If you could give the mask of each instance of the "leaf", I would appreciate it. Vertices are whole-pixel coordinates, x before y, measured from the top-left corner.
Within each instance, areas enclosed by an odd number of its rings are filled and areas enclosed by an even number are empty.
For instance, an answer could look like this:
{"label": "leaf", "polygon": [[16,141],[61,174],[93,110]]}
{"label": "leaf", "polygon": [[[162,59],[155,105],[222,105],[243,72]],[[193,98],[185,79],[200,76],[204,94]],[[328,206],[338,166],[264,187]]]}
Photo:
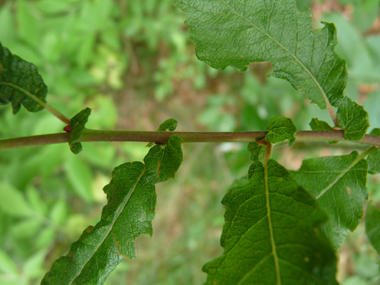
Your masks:
{"label": "leaf", "polygon": [[371,203],[369,203],[367,207],[366,213],[365,224],[365,228],[367,236],[370,242],[375,249],[380,255],[380,227],[379,223],[380,219],[380,211],[376,206]]}
{"label": "leaf", "polygon": [[178,122],[176,119],[171,118],[163,122],[159,127],[157,131],[165,131],[170,130],[168,131],[173,131],[177,128]]}
{"label": "leaf", "polygon": [[[176,119],[170,118],[172,119],[168,119],[162,123],[159,127],[157,131],[162,132],[169,130],[169,131],[173,131],[177,128],[178,122]],[[151,147],[155,144],[151,142],[151,143],[148,144],[147,147]]]}
{"label": "leaf", "polygon": [[289,145],[290,145],[295,141],[295,137],[294,136],[297,131],[297,129],[291,119],[283,117],[282,118],[274,117],[273,117],[268,124],[267,128],[268,132],[265,137],[266,140],[274,144],[283,141],[287,139],[289,140]]}
{"label": "leaf", "polygon": [[36,66],[11,53],[7,48],[3,47],[0,42],[0,105],[12,104],[13,113],[15,114],[21,109],[21,103],[29,112],[36,112],[43,109],[43,103],[46,102],[47,91],[47,87],[44,83],[42,78],[38,72]]}
{"label": "leaf", "polygon": [[91,109],[90,108],[86,108],[81,111],[73,117],[70,121],[70,126],[72,130],[70,133],[69,141],[69,145],[71,150],[74,154],[77,154],[82,151],[82,146],[80,142],[78,142],[80,139],[85,128],[85,124],[86,124],[91,113]]}
{"label": "leaf", "polygon": [[134,245],[136,238],[143,234],[151,236],[153,231],[151,222],[155,215],[156,198],[155,183],[164,181],[174,176],[173,167],[168,167],[174,161],[177,170],[182,160],[182,154],[179,136],[172,136],[166,146],[156,146],[150,149],[144,160],[145,164],[138,162],[126,163],[115,168],[112,174],[112,181],[104,187],[104,191],[107,195],[108,203],[103,209],[101,221],[94,227],[88,227],[83,233],[79,240],[72,245],[68,254],[58,259],[44,278],[41,284],[103,284],[106,278],[124,257],[134,259],[136,255]]}
{"label": "leaf", "polygon": [[[377,149],[369,154],[367,158],[368,164],[368,172],[371,174],[375,174],[380,173],[380,149]],[[380,129],[378,128],[374,128],[370,133],[370,135],[376,136],[380,137]]]}
{"label": "leaf", "polygon": [[254,161],[263,162],[264,160],[266,146],[260,145],[256,142],[252,142],[248,144],[248,150],[251,154],[251,160]]}
{"label": "leaf", "polygon": [[29,204],[19,190],[15,188],[12,185],[5,182],[0,182],[0,210],[6,213],[11,216],[18,217],[28,217],[34,214],[33,210]]}
{"label": "leaf", "polygon": [[369,126],[368,114],[363,107],[354,102],[350,98],[346,97],[340,101],[337,116],[339,126],[344,130],[344,140],[361,140],[364,136]]}
{"label": "leaf", "polygon": [[325,226],[326,235],[331,241],[336,251],[347,236],[349,230],[354,231],[363,215],[363,203],[368,197],[368,191],[366,187],[367,162],[359,156],[357,152],[354,152],[349,155],[341,156],[317,158],[304,160],[301,168],[297,171],[292,172],[294,179],[310,193],[316,198],[320,206],[329,216],[329,220]]}
{"label": "leaf", "polygon": [[182,139],[179,136],[175,135],[170,138],[168,142],[165,146],[161,145],[157,145],[152,148],[144,160],[146,166],[146,170],[154,174],[156,178],[155,183],[163,182],[168,180],[170,178],[174,178],[176,172],[181,164],[183,158],[181,148]]}
{"label": "leaf", "polygon": [[241,71],[246,71],[251,62],[271,62],[274,71],[270,76],[288,80],[296,89],[306,94],[306,98],[317,104],[320,108],[325,109],[327,100],[335,107],[343,95],[343,91],[346,85],[347,75],[347,68],[344,60],[340,59],[333,50],[338,41],[335,26],[329,23],[324,23],[325,27],[320,30],[312,30],[313,21],[310,12],[300,14],[296,9],[295,0],[249,0],[245,1],[217,0],[202,1],[198,0],[173,0],[174,4],[184,11],[186,19],[185,25],[190,29],[190,38],[196,43],[196,53],[199,59],[205,62],[214,68],[222,70],[229,66]]}
{"label": "leaf", "polygon": [[[316,119],[318,118],[313,118],[311,122],[309,124],[312,130],[315,131],[333,131],[332,127],[326,122]],[[332,145],[338,143],[338,141],[330,141],[329,144]]]}
{"label": "leaf", "polygon": [[273,160],[269,160],[266,166],[259,162],[253,163],[251,167],[252,173],[248,184],[231,189],[222,200],[222,204],[226,207],[225,222],[221,239],[221,245],[225,248],[222,256],[204,265],[203,269],[208,275],[206,284],[281,284],[285,285],[310,284],[335,284],[336,259],[330,246],[322,231],[318,228],[327,218],[313,197],[301,188],[299,188],[286,169]]}

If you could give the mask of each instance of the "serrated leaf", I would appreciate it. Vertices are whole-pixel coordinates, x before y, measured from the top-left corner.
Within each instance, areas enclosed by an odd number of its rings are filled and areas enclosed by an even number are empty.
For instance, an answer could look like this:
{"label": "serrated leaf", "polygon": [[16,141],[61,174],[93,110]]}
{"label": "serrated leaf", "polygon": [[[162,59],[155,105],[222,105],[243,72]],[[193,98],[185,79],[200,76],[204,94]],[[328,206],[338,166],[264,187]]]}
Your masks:
{"label": "serrated leaf", "polygon": [[359,158],[357,151],[349,155],[341,156],[317,158],[304,160],[301,168],[297,171],[291,172],[298,184],[302,186],[317,199],[320,206],[329,216],[329,220],[325,226],[326,235],[331,241],[336,251],[347,236],[349,230],[354,231],[363,215],[363,203],[368,197],[368,191],[366,187],[367,164],[366,160]]}
{"label": "serrated leaf", "polygon": [[173,169],[169,164],[175,163],[177,170],[182,159],[181,145],[179,136],[174,136],[169,139],[167,146],[156,146],[150,149],[144,160],[145,164],[138,162],[126,163],[115,168],[112,174],[112,181],[104,187],[104,191],[107,195],[108,203],[103,209],[101,221],[94,227],[88,227],[83,233],[79,240],[72,245],[68,254],[56,261],[43,279],[41,284],[103,284],[106,278],[123,258],[127,257],[132,259],[136,257],[134,244],[137,237],[143,234],[151,236],[153,231],[151,222],[155,215],[156,198],[155,183],[164,181],[174,176]]}
{"label": "serrated leaf", "polygon": [[268,132],[265,137],[266,140],[274,144],[288,139],[289,141],[289,145],[291,145],[295,140],[295,136],[294,136],[297,131],[297,129],[292,120],[289,118],[281,117],[283,118],[273,117],[268,124],[267,128]]}
{"label": "serrated leaf", "polygon": [[281,284],[285,285],[310,284],[335,284],[336,259],[331,248],[319,227],[327,218],[313,197],[304,190],[298,186],[286,169],[273,160],[269,160],[267,167],[258,161],[251,166],[253,170],[248,184],[231,189],[221,202],[226,206],[225,221],[221,241],[224,251],[222,256],[204,265],[203,269],[208,275],[206,284],[248,284]]}
{"label": "serrated leaf", "polygon": [[254,161],[263,162],[264,160],[266,146],[260,145],[256,142],[252,142],[248,144],[248,150],[251,154],[251,160]]}
{"label": "serrated leaf", "polygon": [[[324,121],[318,120],[317,118],[313,118],[311,122],[309,124],[312,130],[315,131],[333,131],[332,127],[326,122]],[[338,141],[329,141],[329,144],[332,145],[338,143]]]}
{"label": "serrated leaf", "polygon": [[296,9],[295,0],[250,0],[244,1],[222,0],[173,0],[173,3],[184,11],[186,19],[185,25],[190,29],[190,38],[196,43],[196,53],[199,59],[213,67],[221,70],[229,66],[241,71],[247,70],[249,64],[253,62],[271,62],[274,71],[270,76],[288,80],[296,89],[306,94],[306,98],[317,104],[320,108],[325,109],[327,100],[334,106],[343,96],[343,91],[346,85],[347,71],[345,61],[339,58],[334,51],[337,41],[335,25],[326,22],[322,30],[313,30],[311,13],[299,13]]}
{"label": "serrated leaf", "polygon": [[171,137],[166,145],[157,145],[152,148],[148,154],[144,159],[147,171],[151,172],[155,175],[156,179],[155,178],[156,183],[167,181],[170,178],[174,178],[177,171],[182,162],[183,158],[181,148],[182,140],[179,136],[175,135]]}
{"label": "serrated leaf", "polygon": [[70,121],[70,126],[72,130],[70,133],[69,141],[69,145],[71,150],[74,154],[77,154],[82,151],[82,146],[80,142],[78,142],[80,139],[82,135],[85,128],[85,126],[91,113],[91,109],[90,108],[86,108],[81,111],[73,117]]}
{"label": "serrated leaf", "polygon": [[354,102],[350,98],[346,97],[339,102],[339,107],[337,113],[338,124],[344,131],[344,140],[360,140],[365,136],[366,132],[370,125],[368,118],[368,114],[363,107]]}
{"label": "serrated leaf", "polygon": [[[371,174],[375,174],[380,173],[380,149],[377,149],[369,154],[367,158],[368,164],[368,172]],[[380,137],[380,129],[378,128],[374,128],[370,133],[370,135],[376,136]]]}
{"label": "serrated leaf", "polygon": [[[169,131],[173,131],[177,128],[178,122],[176,119],[172,118],[170,119],[168,119],[162,123],[159,127],[157,131],[162,132],[169,130]],[[154,145],[152,142],[148,144],[147,147],[150,147]]]}
{"label": "serrated leaf", "polygon": [[380,255],[380,222],[379,224],[380,218],[380,211],[376,206],[371,203],[369,203],[367,207],[366,213],[365,224],[365,230],[368,238],[370,242],[375,249]]}
{"label": "serrated leaf", "polygon": [[12,104],[13,113],[15,114],[21,109],[21,103],[29,112],[36,112],[44,109],[38,101],[45,103],[47,94],[47,86],[45,85],[41,76],[38,72],[36,66],[11,53],[7,48],[3,47],[0,42],[0,105]]}

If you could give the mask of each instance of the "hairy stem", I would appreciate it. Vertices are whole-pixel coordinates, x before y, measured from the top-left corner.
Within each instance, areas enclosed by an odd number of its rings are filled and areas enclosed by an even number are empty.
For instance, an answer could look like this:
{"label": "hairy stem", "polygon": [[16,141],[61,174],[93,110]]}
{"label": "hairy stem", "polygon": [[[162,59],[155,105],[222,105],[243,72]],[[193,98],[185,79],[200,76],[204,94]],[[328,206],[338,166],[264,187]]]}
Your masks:
{"label": "hairy stem", "polygon": [[[184,143],[211,143],[234,142],[248,142],[257,141],[263,139],[267,132],[161,132],[139,131],[111,131],[85,130],[79,142],[114,142],[118,141],[129,142],[154,142],[158,144],[165,144],[172,135],[179,135],[182,139]],[[0,150],[42,145],[62,143],[67,143],[70,135],[69,133],[52,134],[24,137],[10,139],[0,140]],[[344,141],[343,131],[299,131],[295,136],[297,142],[341,141]],[[357,143],[380,146],[380,137],[367,135],[363,139],[359,141],[354,141]]]}
{"label": "hairy stem", "polygon": [[69,124],[70,120],[70,119],[66,117],[66,116],[56,109],[50,105],[48,103],[44,102],[36,96],[28,91],[12,83],[1,82],[0,84],[5,85],[11,86],[11,87],[16,89],[22,92],[31,98],[39,104],[56,117],[66,124]]}

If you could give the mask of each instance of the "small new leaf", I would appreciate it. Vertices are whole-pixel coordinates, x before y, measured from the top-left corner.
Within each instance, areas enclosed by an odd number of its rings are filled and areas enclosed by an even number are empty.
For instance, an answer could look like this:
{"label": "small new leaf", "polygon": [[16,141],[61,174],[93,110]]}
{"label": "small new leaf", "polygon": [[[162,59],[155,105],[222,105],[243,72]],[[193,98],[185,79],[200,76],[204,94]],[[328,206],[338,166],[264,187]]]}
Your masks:
{"label": "small new leaf", "polygon": [[77,154],[82,151],[82,146],[80,142],[78,142],[80,139],[85,128],[85,126],[91,113],[91,109],[90,108],[86,108],[81,111],[73,117],[70,121],[70,126],[72,130],[70,133],[69,141],[69,145],[71,150],[74,154]]}
{"label": "small new leaf", "polygon": [[353,152],[352,154],[343,156],[328,157],[309,159],[303,161],[301,168],[297,171],[291,172],[298,184],[302,186],[316,198],[321,208],[329,215],[329,219],[325,226],[325,230],[328,237],[332,242],[333,246],[337,250],[347,235],[349,230],[354,231],[363,215],[363,202],[368,198],[368,191],[366,187],[367,165],[366,160],[358,158],[358,152]]}
{"label": "small new leaf", "polygon": [[[104,187],[104,191],[107,195],[108,204],[103,208],[101,220],[96,226],[87,228],[77,242],[73,243],[68,254],[57,260],[41,282],[42,285],[83,284],[103,284],[106,278],[125,257],[132,259],[136,258],[135,245],[136,238],[144,234],[152,236],[152,221],[155,215],[156,200],[155,183],[161,182],[173,177],[182,160],[182,151],[179,137],[174,136],[169,139],[167,146],[156,146],[150,149],[144,160],[145,164],[138,162],[126,163],[115,168],[112,174],[112,181]],[[176,166],[170,166],[173,162]]]}
{"label": "small new leaf", "polygon": [[252,142],[248,144],[248,150],[251,154],[251,160],[254,161],[262,162],[264,161],[265,153],[266,146],[260,145],[256,142]]}
{"label": "small new leaf", "polygon": [[[163,132],[168,130],[170,131],[174,131],[176,128],[178,124],[178,121],[176,119],[172,118],[170,119],[168,119],[162,123],[159,127],[157,131]],[[147,147],[151,147],[155,144],[151,142],[152,143],[147,144]]]}
{"label": "small new leaf", "polygon": [[363,107],[354,102],[350,98],[346,97],[340,101],[337,116],[339,126],[344,130],[344,140],[361,140],[364,136],[369,126],[370,126],[368,118],[368,114]]}
{"label": "small new leaf", "polygon": [[287,285],[322,284],[335,284],[336,260],[332,249],[323,233],[319,227],[327,218],[313,197],[304,190],[298,186],[286,169],[273,160],[269,160],[267,166],[257,161],[251,166],[252,174],[247,184],[243,185],[239,183],[237,187],[231,189],[221,201],[226,208],[225,222],[221,239],[221,244],[224,248],[223,255],[204,265],[203,269],[208,275],[206,285],[255,284],[280,284]]}
{"label": "small new leaf", "polygon": [[370,242],[375,249],[380,255],[380,227],[379,223],[380,219],[380,211],[376,206],[371,203],[369,203],[367,207],[366,213],[365,224],[365,230],[368,238]]}
{"label": "small new leaf", "polygon": [[0,105],[12,104],[13,113],[16,114],[20,109],[22,104],[29,112],[36,112],[42,110],[43,106],[38,102],[46,103],[47,89],[40,74],[39,74],[35,65],[24,60],[17,56],[12,54],[7,48],[3,47],[0,42]]}
{"label": "small new leaf", "polygon": [[[309,124],[312,130],[315,131],[333,131],[332,127],[326,122],[324,121],[318,120],[317,118],[313,118],[311,122]],[[338,143],[338,141],[330,141],[329,144],[332,145]]]}
{"label": "small new leaf", "polygon": [[[367,158],[368,164],[368,172],[371,174],[375,174],[380,173],[380,149],[377,149],[369,154]],[[372,135],[380,137],[380,129],[378,128],[376,128],[371,131],[370,135]]]}
{"label": "small new leaf", "polygon": [[290,118],[281,117],[283,118],[281,118],[275,117],[270,120],[270,121],[267,128],[268,132],[265,137],[266,140],[274,144],[288,139],[289,141],[289,145],[291,145],[295,140],[295,136],[294,136],[297,131],[296,127]]}

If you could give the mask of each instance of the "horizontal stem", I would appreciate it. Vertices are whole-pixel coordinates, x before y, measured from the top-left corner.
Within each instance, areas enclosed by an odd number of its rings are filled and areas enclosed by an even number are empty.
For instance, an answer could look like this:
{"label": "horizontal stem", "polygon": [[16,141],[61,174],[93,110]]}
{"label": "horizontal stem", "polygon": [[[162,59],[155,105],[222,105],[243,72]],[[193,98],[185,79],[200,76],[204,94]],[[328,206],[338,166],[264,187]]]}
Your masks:
{"label": "horizontal stem", "polygon": [[[154,142],[158,144],[165,144],[172,135],[179,135],[182,139],[184,143],[198,143],[202,142],[210,143],[233,142],[252,142],[264,138],[267,132],[162,132],[140,131],[111,131],[85,130],[80,140],[82,142],[113,142],[117,141],[144,142]],[[69,141],[70,133],[59,133],[55,134],[42,135],[0,140],[0,150],[42,145],[65,143]],[[344,141],[343,131],[299,131],[295,136],[297,142],[337,141]],[[352,141],[358,143],[380,146],[380,137],[366,135],[361,141]]]}

